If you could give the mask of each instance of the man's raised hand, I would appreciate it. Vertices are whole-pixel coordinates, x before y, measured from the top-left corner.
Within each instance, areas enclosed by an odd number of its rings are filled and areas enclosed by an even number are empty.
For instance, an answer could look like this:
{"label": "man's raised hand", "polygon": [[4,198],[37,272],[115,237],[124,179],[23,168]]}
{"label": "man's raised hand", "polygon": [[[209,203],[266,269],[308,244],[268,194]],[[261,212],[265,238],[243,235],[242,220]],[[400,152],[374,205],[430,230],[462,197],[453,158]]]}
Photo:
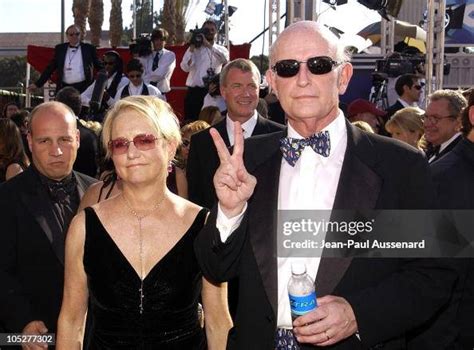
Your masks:
{"label": "man's raised hand", "polygon": [[234,122],[234,147],[231,155],[223,140],[217,131],[212,128],[210,133],[216,147],[220,161],[220,165],[214,176],[214,183],[216,194],[220,204],[221,209],[225,215],[229,218],[236,216],[242,211],[247,201],[253,193],[256,183],[256,178],[248,173],[244,165],[243,159],[244,143],[242,130],[239,122]]}

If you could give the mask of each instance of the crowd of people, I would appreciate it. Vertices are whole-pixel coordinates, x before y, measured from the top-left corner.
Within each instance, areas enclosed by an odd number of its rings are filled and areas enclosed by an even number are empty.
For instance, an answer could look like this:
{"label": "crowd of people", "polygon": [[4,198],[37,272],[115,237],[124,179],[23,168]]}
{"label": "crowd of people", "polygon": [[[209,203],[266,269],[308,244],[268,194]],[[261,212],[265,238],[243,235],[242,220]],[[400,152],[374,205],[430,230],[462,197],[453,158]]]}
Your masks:
{"label": "crowd of people", "polygon": [[[199,39],[192,42],[179,65],[188,73],[184,120],[179,120],[166,99],[177,57],[165,47],[168,33],[159,27],[151,34],[152,51],[126,62],[112,49],[99,59],[93,46],[82,42],[79,28],[73,24],[66,31],[68,43],[57,45],[52,61],[30,89],[40,88],[55,70],[58,74],[56,101],[42,103],[29,112],[13,102],[5,104],[0,122],[0,301],[0,333],[31,335],[25,349],[40,349],[52,344],[41,335],[56,334],[56,349],[317,349],[472,349],[474,345],[474,265],[471,259],[282,257],[277,254],[278,211],[288,210],[474,209],[474,92],[443,89],[428,95],[426,109],[419,105],[424,86],[421,77],[414,74],[401,75],[394,86],[399,99],[385,111],[366,99],[356,99],[344,107],[338,98],[345,93],[353,73],[350,56],[331,31],[311,20],[294,23],[284,30],[270,49],[270,68],[264,76],[271,92],[261,97],[262,76],[253,62],[242,58],[230,60],[228,51],[215,43],[217,28],[213,21],[205,21]],[[303,261],[316,285],[318,308],[293,320],[287,286],[293,263]]]}

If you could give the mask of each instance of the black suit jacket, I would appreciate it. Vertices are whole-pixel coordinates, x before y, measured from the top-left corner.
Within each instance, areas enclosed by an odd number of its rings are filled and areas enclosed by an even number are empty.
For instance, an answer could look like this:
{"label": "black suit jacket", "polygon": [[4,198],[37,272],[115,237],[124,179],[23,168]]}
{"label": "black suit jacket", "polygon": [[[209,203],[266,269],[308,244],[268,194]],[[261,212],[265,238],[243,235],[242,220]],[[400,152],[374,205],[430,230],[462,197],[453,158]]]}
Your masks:
{"label": "black suit jacket", "polygon": [[[63,86],[63,77],[65,61],[68,47],[69,47],[69,43],[63,43],[55,46],[53,58],[35,83],[35,86],[42,87],[56,70],[58,74],[57,89],[58,92]],[[86,43],[80,43],[83,63],[83,67],[85,76],[85,80],[88,86],[93,82],[94,72],[94,68],[98,70],[103,68],[102,62],[98,59],[96,49],[93,45]]]}
{"label": "black suit jacket", "polygon": [[98,173],[99,142],[97,135],[91,130],[83,125],[78,121],[77,126],[80,132],[80,146],[77,152],[77,157],[73,166],[74,170],[92,177],[96,177]]}
{"label": "black suit jacket", "polygon": [[[462,224],[471,222],[472,218],[467,220],[464,215],[471,215],[474,208],[474,143],[463,137],[450,152],[436,162],[431,164],[434,179],[440,208],[445,209],[471,209],[467,212],[465,211],[453,212],[455,223],[457,215]],[[463,287],[457,322],[460,332],[460,340],[464,349],[470,349],[474,348],[474,324],[472,320],[474,313],[474,259],[465,259],[467,266],[467,272]],[[469,232],[466,238],[473,238],[472,225],[466,228]]]}
{"label": "black suit jacket", "polygon": [[[208,128],[192,136],[190,149],[187,164],[187,170],[186,174],[188,185],[188,199],[197,204],[211,209],[216,200],[215,189],[213,183],[213,177],[219,165],[219,160],[216,149],[213,142]],[[251,136],[273,133],[283,130],[284,126],[264,118],[259,115],[256,125]],[[213,126],[219,133],[228,147],[230,147],[230,142],[227,134],[226,121],[226,117],[223,120]]]}
{"label": "black suit jacket", "polygon": [[397,101],[387,109],[387,116],[386,114],[385,118],[388,119],[396,112],[404,107],[397,98]]}
{"label": "black suit jacket", "polygon": [[[277,201],[280,169],[282,156],[279,150],[279,139],[286,134],[282,132],[250,139],[245,142],[245,161],[248,171],[257,178],[257,184],[241,224],[225,243],[221,242],[216,225],[216,207],[212,211],[205,227],[194,244],[198,260],[205,275],[213,281],[226,281],[238,275],[241,281],[238,310],[234,328],[229,332],[228,349],[273,349],[277,318],[277,267],[276,246]],[[439,311],[449,300],[451,288],[457,278],[456,271],[449,266],[444,269],[438,267],[439,261],[415,259],[349,258],[323,258],[320,263],[316,280],[317,293],[321,296],[331,294],[345,297],[352,306],[356,316],[361,342],[354,335],[335,345],[330,349],[364,349],[376,346],[385,349],[405,349],[409,340],[417,335],[415,329],[424,325],[431,319],[436,319]],[[334,209],[404,209],[427,208],[433,201],[433,193],[427,164],[421,153],[410,147],[385,137],[365,133],[347,123],[348,142],[334,204]],[[436,335],[429,331],[426,339],[437,344],[435,348],[442,348],[444,335]],[[315,349],[312,345],[302,349]]]}
{"label": "black suit jacket", "polygon": [[[40,181],[38,175],[30,168],[0,186],[0,220],[1,224],[0,245],[0,323],[8,332],[21,332],[26,324],[34,320],[42,320],[50,332],[55,332],[61,304],[64,278],[64,237],[53,216],[52,205],[44,188]],[[87,188],[96,180],[82,174],[75,172],[78,192],[81,198]],[[53,242],[53,237],[62,237],[60,244]]]}
{"label": "black suit jacket", "polygon": [[[432,164],[438,161],[443,157],[452,151],[461,140],[462,138],[462,136],[460,135],[456,138],[438,154],[434,159],[430,160],[430,164]],[[427,158],[430,159],[431,155],[429,154],[427,154]]]}

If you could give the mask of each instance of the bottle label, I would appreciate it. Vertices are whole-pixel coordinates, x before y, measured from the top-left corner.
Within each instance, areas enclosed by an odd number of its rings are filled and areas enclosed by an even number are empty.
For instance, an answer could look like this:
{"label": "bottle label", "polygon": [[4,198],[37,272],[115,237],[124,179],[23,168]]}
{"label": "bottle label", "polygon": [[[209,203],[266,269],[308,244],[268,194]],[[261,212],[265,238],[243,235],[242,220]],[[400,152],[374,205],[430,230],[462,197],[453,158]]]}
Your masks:
{"label": "bottle label", "polygon": [[293,315],[300,316],[305,314],[311,311],[317,307],[316,294],[315,292],[310,293],[310,294],[302,296],[289,295],[291,312]]}

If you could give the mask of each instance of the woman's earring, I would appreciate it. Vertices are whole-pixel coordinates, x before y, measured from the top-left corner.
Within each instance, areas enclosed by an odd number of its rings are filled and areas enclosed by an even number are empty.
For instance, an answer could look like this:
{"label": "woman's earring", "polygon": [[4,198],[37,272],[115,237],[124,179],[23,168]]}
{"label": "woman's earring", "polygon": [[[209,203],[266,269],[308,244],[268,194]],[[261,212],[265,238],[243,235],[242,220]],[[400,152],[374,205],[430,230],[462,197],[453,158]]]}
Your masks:
{"label": "woman's earring", "polygon": [[168,168],[167,166],[168,173],[171,173],[173,169],[173,164],[171,159],[168,163]]}

